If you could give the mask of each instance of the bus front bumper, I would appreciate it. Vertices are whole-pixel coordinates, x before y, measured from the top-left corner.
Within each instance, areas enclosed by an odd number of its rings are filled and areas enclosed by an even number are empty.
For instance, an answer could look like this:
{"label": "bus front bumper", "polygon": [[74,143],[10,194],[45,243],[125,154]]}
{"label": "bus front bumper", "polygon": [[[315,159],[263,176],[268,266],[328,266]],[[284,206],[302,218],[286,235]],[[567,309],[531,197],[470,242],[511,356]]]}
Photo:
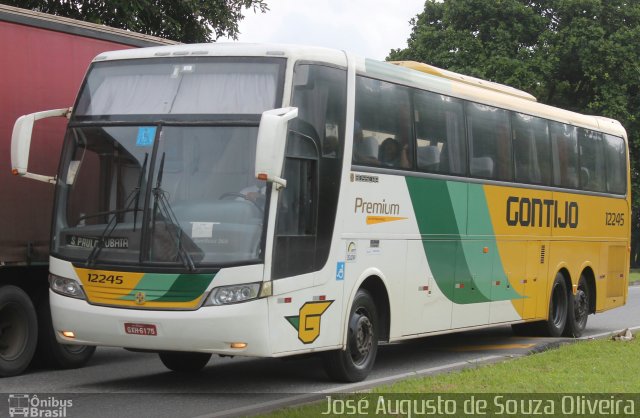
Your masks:
{"label": "bus front bumper", "polygon": [[[50,290],[50,301],[54,329],[59,342],[65,344],[109,346],[158,351],[177,351],[204,352],[218,354],[268,357],[272,355],[269,342],[267,299],[259,299],[248,302],[230,305],[203,307],[194,311],[183,311],[141,310],[106,307],[91,305],[84,300],[62,296]],[[147,330],[141,335],[127,333],[127,329],[131,330],[132,324],[135,329]],[[75,338],[68,338],[62,335],[63,330],[73,332]]]}

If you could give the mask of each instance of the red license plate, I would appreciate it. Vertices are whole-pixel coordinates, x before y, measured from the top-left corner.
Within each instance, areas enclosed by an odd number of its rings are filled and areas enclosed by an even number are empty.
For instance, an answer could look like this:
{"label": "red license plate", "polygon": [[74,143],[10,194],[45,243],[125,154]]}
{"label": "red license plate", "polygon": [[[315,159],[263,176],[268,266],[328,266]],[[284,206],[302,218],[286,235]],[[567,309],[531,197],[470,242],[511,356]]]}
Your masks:
{"label": "red license plate", "polygon": [[157,336],[157,330],[156,325],[151,324],[129,323],[124,324],[126,334],[138,335],[151,336]]}

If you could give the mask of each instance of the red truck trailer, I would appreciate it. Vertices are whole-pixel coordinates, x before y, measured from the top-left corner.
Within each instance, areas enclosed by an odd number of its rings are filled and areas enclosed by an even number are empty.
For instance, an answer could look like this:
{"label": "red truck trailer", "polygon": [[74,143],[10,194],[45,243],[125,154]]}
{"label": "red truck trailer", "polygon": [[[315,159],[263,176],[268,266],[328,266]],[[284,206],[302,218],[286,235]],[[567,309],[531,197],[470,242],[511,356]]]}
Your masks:
{"label": "red truck trailer", "polygon": [[[0,7],[0,129],[0,378],[20,374],[33,360],[52,367],[69,368],[83,366],[89,359],[96,348],[58,345],[52,328],[48,300],[48,255],[53,189],[51,185],[12,176],[10,158],[11,136],[14,123],[19,116],[42,110],[72,106],[88,65],[95,56],[104,51],[176,43],[171,41],[122,30],[2,5]],[[64,120],[44,120],[36,126],[33,139],[44,152],[30,155],[30,164],[39,172],[52,175],[56,172],[65,126]]]}

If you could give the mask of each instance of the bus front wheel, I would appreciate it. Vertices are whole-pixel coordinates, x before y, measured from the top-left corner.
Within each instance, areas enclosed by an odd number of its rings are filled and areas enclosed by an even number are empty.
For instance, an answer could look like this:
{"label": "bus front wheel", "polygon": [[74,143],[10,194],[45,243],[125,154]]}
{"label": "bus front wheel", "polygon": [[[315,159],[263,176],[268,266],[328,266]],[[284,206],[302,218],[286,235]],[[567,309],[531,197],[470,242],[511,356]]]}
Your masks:
{"label": "bus front wheel", "polygon": [[551,337],[561,337],[566,327],[569,313],[569,304],[568,291],[564,277],[561,273],[557,273],[551,289],[551,295],[549,305],[549,309],[548,320],[544,323],[544,333]]}
{"label": "bus front wheel", "polygon": [[80,368],[86,365],[92,357],[97,347],[92,346],[59,344],[56,339],[55,330],[53,326],[49,301],[47,294],[37,305],[38,329],[39,327],[36,355],[36,359],[39,364],[57,369],[71,369]]}
{"label": "bus front wheel", "polygon": [[377,352],[378,342],[378,320],[376,307],[373,299],[367,290],[359,289],[354,299],[349,318],[346,349],[327,352],[323,357],[326,372],[331,379],[342,382],[356,382],[364,380],[373,368]]}
{"label": "bus front wheel", "polygon": [[211,358],[211,353],[187,352],[169,351],[159,352],[160,359],[165,366],[172,371],[190,373],[199,371],[204,368]]}

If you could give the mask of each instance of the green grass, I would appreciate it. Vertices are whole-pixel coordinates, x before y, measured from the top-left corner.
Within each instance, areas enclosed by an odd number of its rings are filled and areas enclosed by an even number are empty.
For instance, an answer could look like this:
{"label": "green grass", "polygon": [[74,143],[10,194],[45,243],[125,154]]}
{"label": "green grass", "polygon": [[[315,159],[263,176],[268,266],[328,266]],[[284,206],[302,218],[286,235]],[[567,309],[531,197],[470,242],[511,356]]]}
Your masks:
{"label": "green grass", "polygon": [[640,284],[640,269],[631,269],[630,272],[629,279],[629,283],[632,284],[636,284],[636,285]]}
{"label": "green grass", "polygon": [[390,386],[382,387],[376,390],[385,393],[433,392],[483,392],[487,393],[506,392],[534,392],[543,393],[572,392],[576,393],[629,392],[640,393],[640,362],[628,360],[640,358],[640,343],[636,340],[629,342],[606,340],[596,340],[576,343],[556,349],[514,360],[484,367],[469,369],[454,373],[404,381]]}
{"label": "green grass", "polygon": [[[394,384],[375,388],[370,392],[375,394],[440,393],[590,393],[640,393],[640,344],[637,338],[630,342],[603,340],[584,341],[563,346],[559,348],[513,360],[449,373],[405,380]],[[322,416],[321,412],[326,409],[326,401],[318,403],[279,411],[263,416],[272,417],[309,417]]]}

